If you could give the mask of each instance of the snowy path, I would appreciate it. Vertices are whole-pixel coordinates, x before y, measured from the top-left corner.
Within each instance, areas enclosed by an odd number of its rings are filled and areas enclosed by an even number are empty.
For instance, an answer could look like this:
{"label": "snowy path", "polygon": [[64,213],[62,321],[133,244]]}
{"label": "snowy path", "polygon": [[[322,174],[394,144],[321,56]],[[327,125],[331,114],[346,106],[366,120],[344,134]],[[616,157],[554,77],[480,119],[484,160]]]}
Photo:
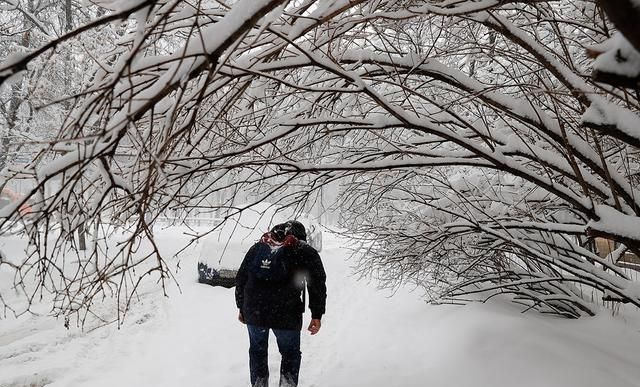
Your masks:
{"label": "snowy path", "polygon": [[[463,307],[434,307],[425,305],[417,295],[402,289],[393,299],[365,283],[357,282],[350,276],[345,251],[339,248],[339,240],[328,238],[322,255],[329,275],[329,301],[321,332],[315,338],[303,333],[303,364],[301,374],[301,387],[368,386],[372,387],[477,386],[640,386],[639,330],[605,316],[576,322],[543,317],[536,314],[521,315],[510,305],[478,305]],[[244,326],[237,322],[232,290],[200,285],[191,281],[191,273],[184,272],[182,280],[183,295],[174,290],[169,299],[155,293],[145,294],[121,331],[111,326],[90,332],[64,329],[60,321],[42,317],[0,321],[0,387],[80,387],[176,386],[239,387],[248,385],[247,358],[248,342]],[[273,341],[270,350],[272,385],[277,385],[278,353]]]}

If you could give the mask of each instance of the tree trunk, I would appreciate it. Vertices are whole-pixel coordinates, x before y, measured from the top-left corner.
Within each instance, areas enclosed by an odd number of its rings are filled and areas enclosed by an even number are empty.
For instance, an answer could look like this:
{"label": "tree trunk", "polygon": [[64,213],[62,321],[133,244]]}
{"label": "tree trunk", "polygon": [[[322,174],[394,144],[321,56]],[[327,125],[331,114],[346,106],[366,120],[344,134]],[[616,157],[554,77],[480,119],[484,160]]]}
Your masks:
{"label": "tree trunk", "polygon": [[598,0],[597,3],[605,12],[611,21],[632,45],[640,52],[640,28],[638,28],[638,20],[640,20],[640,7],[636,6],[635,2],[631,0]]}

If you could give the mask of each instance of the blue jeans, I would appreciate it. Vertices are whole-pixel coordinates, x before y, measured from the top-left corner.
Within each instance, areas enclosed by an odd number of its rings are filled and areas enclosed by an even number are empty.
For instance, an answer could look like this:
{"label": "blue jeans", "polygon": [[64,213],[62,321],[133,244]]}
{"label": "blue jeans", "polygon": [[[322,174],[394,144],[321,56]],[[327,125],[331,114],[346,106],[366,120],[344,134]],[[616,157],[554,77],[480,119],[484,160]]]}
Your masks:
{"label": "blue jeans", "polygon": [[[297,387],[299,372],[301,362],[300,339],[300,330],[286,330],[272,329],[276,337],[278,348],[282,357],[280,371],[280,387]],[[250,346],[249,352],[250,358],[249,362],[251,383],[253,387],[268,387],[269,372],[268,365],[268,348],[269,328],[247,325],[249,334]]]}

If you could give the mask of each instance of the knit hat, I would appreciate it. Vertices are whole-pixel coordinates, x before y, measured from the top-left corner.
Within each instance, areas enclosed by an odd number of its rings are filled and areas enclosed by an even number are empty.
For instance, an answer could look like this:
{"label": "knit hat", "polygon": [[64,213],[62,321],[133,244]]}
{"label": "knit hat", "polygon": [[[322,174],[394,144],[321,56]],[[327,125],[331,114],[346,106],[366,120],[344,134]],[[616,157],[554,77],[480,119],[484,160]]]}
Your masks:
{"label": "knit hat", "polygon": [[286,224],[282,223],[283,224],[278,224],[273,227],[270,231],[271,234],[273,239],[280,242],[284,240],[286,235]]}
{"label": "knit hat", "polygon": [[297,239],[301,240],[306,241],[307,237],[305,228],[303,224],[295,220],[292,220],[285,223],[285,235],[294,235]]}

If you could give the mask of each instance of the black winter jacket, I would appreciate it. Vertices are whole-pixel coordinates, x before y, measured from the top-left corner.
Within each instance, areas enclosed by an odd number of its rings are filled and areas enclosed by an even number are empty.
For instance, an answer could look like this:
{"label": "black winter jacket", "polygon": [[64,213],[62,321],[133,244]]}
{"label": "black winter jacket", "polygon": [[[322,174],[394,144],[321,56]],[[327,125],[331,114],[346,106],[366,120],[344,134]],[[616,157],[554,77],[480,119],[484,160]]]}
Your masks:
{"label": "black winter jacket", "polygon": [[304,311],[304,306],[301,298],[302,288],[299,284],[299,276],[305,275],[308,292],[309,308],[313,319],[320,319],[325,312],[326,294],[326,274],[320,257],[316,250],[305,242],[299,241],[296,246],[284,247],[287,261],[290,267],[288,279],[275,283],[269,283],[256,278],[248,271],[247,266],[251,260],[256,249],[257,243],[248,251],[241,265],[236,277],[236,288],[235,293],[237,306],[240,310],[246,323],[252,325],[277,329],[302,330],[302,315]]}

